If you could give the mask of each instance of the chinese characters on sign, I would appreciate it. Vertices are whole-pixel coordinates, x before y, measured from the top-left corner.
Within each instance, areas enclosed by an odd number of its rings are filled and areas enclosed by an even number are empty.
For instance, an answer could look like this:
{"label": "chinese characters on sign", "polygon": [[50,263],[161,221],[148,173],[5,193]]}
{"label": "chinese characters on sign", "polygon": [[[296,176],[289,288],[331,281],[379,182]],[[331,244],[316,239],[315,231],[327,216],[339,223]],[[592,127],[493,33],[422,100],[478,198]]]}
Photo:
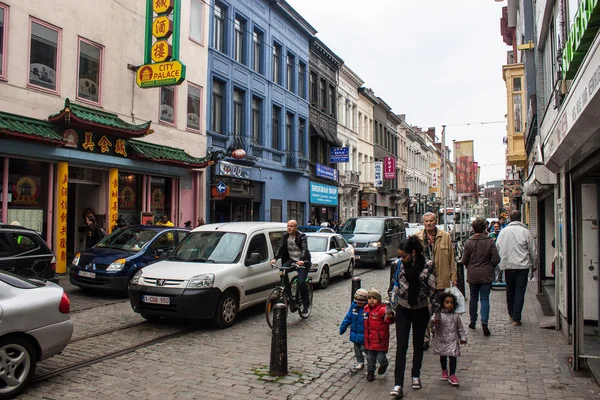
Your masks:
{"label": "chinese characters on sign", "polygon": [[109,183],[110,181],[109,191],[110,195],[109,196],[108,225],[107,229],[109,233],[112,232],[113,227],[115,226],[118,218],[118,168],[110,168],[109,171]]}
{"label": "chinese characters on sign", "polygon": [[432,188],[437,189],[439,186],[439,180],[438,182],[439,176],[439,164],[435,163],[430,163],[430,171],[432,179],[431,189]]}
{"label": "chinese characters on sign", "polygon": [[[117,154],[123,157],[127,157],[127,141],[123,139],[117,139],[103,135],[100,138],[96,143],[94,140],[94,134],[91,132],[86,132],[82,134],[83,140],[81,144],[81,148],[90,152],[98,152],[109,155],[115,155]],[[75,146],[77,146],[77,140],[74,140]]]}
{"label": "chinese characters on sign", "polygon": [[383,162],[379,161],[374,163],[374,186],[377,187],[383,187]]}
{"label": "chinese characters on sign", "polygon": [[392,180],[396,178],[396,161],[394,157],[385,157],[384,160],[384,179],[388,180]]}
{"label": "chinese characters on sign", "polygon": [[57,171],[57,199],[56,222],[56,255],[57,259],[56,270],[57,273],[66,273],[67,257],[67,247],[66,243],[67,229],[68,191],[68,163],[64,162],[58,162]]}

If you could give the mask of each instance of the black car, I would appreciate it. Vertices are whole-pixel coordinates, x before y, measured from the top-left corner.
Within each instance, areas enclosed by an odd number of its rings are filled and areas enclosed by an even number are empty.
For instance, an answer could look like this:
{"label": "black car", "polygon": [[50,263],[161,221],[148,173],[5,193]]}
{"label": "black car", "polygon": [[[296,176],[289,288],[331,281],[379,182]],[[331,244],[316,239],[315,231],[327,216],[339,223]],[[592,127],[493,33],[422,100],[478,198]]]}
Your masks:
{"label": "black car", "polygon": [[45,242],[36,231],[24,227],[11,225],[0,225],[0,269],[25,277],[47,280],[58,284],[58,279],[55,272],[56,268],[56,258]]}

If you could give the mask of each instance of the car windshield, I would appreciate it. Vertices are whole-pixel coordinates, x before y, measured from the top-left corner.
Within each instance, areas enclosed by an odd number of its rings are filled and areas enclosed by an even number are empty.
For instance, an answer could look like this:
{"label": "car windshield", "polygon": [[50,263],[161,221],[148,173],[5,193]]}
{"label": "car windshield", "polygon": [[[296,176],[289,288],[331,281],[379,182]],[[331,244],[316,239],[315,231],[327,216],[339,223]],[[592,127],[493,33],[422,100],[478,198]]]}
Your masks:
{"label": "car windshield", "polygon": [[307,240],[308,242],[308,248],[309,252],[326,252],[327,250],[328,238],[326,237],[322,237],[308,236]]}
{"label": "car windshield", "polygon": [[141,250],[144,246],[156,236],[159,232],[153,229],[149,229],[141,227],[139,228],[130,228],[123,230],[118,230],[110,235],[109,235],[97,243],[95,247],[108,248],[137,252]]}
{"label": "car windshield", "polygon": [[212,231],[208,232],[194,232],[187,235],[168,259],[174,261],[200,262],[228,264],[237,262],[241,255],[245,241],[247,235],[240,233]]}
{"label": "car windshield", "polygon": [[383,231],[383,220],[377,219],[349,219],[344,225],[341,231],[342,234],[381,234]]}

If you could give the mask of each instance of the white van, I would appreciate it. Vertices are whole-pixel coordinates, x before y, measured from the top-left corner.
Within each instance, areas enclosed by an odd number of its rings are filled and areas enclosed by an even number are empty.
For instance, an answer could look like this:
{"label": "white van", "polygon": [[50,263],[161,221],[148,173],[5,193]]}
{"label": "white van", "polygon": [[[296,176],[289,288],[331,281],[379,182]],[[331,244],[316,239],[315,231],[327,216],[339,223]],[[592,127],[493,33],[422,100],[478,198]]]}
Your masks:
{"label": "white van", "polygon": [[234,222],[203,225],[190,232],[169,255],[167,259],[141,269],[132,279],[129,288],[130,303],[134,311],[141,314],[145,319],[154,320],[164,316],[185,319],[213,319],[216,325],[222,328],[230,327],[235,321],[238,311],[260,303],[264,303],[271,290],[279,283],[278,269],[271,267],[270,262],[281,243],[282,237],[286,230],[286,223],[254,222]]}

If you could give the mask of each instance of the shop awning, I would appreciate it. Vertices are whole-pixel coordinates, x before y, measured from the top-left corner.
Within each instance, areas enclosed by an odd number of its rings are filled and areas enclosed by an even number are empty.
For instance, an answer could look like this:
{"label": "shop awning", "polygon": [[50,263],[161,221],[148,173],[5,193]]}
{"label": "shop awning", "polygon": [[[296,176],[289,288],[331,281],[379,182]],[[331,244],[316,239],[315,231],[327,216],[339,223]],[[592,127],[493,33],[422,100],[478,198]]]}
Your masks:
{"label": "shop awning", "polygon": [[341,146],[342,143],[338,140],[336,135],[331,133],[326,129],[324,129],[317,125],[313,124],[311,124],[312,129],[311,130],[311,134],[314,136],[318,136],[322,138],[335,146]]}
{"label": "shop awning", "polygon": [[154,144],[137,140],[130,140],[129,145],[134,157],[139,159],[168,164],[196,168],[204,168],[214,163],[211,155],[201,158],[197,158],[187,154],[184,150],[176,148]]}
{"label": "shop awning", "polygon": [[57,133],[54,126],[46,121],[39,120],[13,114],[2,112],[0,112],[0,134],[19,138],[21,139],[39,141],[60,145],[64,144],[63,137]]}
{"label": "shop awning", "polygon": [[67,98],[65,101],[65,107],[58,113],[48,117],[48,121],[54,124],[92,129],[96,131],[126,138],[137,138],[145,136],[154,132],[150,129],[151,121],[136,125],[128,123],[119,118],[117,114],[107,112],[84,106],[79,104],[73,103]]}

